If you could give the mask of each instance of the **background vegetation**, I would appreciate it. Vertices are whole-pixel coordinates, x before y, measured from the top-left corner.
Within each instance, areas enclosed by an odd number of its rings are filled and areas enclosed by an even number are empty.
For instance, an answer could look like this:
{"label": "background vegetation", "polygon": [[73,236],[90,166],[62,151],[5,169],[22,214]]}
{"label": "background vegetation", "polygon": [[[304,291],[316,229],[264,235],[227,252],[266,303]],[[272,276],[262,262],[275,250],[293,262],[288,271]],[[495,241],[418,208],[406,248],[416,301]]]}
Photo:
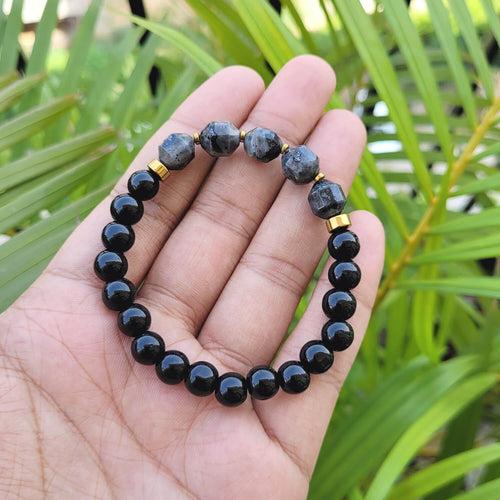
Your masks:
{"label": "background vegetation", "polygon": [[[4,243],[0,247],[0,311],[6,308],[34,280],[78,222],[99,202],[148,137],[192,89],[222,66],[237,63],[253,67],[268,81],[294,55],[307,52],[320,54],[337,70],[338,88],[329,105],[352,108],[361,115],[368,129],[368,146],[350,196],[351,207],[370,209],[383,220],[387,233],[386,266],[369,332],[338,404],[313,477],[310,495],[313,499],[365,498],[498,499],[500,495],[500,407],[499,403],[500,335],[498,256],[500,244],[500,209],[497,204],[500,183],[499,70],[500,21],[498,0],[431,0],[424,1],[381,0],[367,13],[359,0],[281,1],[271,5],[264,0],[186,0],[182,8],[192,13],[182,25],[174,26],[167,21],[134,19],[139,26],[130,25],[103,42],[93,32],[103,1],[93,0],[75,32],[69,52],[53,50],[50,37],[56,27],[58,0],[48,0],[30,54],[21,52],[18,36],[22,28],[22,0],[14,0],[9,16],[0,14],[0,229]],[[322,18],[319,28],[309,28],[310,9]],[[154,33],[145,40],[143,27]],[[307,295],[298,309],[299,316],[307,301]]]}

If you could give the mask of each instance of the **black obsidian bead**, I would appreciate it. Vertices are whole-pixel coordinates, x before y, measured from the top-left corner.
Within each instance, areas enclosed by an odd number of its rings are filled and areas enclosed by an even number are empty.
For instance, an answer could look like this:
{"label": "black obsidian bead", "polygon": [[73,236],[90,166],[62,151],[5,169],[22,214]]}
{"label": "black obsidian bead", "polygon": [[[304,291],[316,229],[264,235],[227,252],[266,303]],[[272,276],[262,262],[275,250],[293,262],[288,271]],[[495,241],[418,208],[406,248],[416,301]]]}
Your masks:
{"label": "black obsidian bead", "polygon": [[140,170],[133,173],[128,180],[128,188],[129,192],[135,199],[145,201],[153,198],[157,193],[159,189],[160,183],[158,176],[148,170]]}
{"label": "black obsidian bead", "polygon": [[102,298],[105,305],[110,309],[118,311],[121,311],[129,307],[133,302],[135,297],[136,289],[135,285],[127,279],[124,278],[106,283],[103,289]]}
{"label": "black obsidian bead", "polygon": [[332,321],[334,320],[326,322],[322,329],[321,335],[323,343],[332,351],[342,351],[348,348],[352,344],[354,337],[354,332],[352,327],[348,322],[342,321]]}
{"label": "black obsidian bead", "polygon": [[288,393],[300,393],[306,390],[310,383],[310,376],[300,362],[296,361],[287,361],[279,367],[278,373],[280,385],[283,390]]}
{"label": "black obsidian bead", "polygon": [[189,366],[189,362],[187,356],[180,351],[174,350],[166,351],[163,357],[156,365],[156,372],[160,380],[167,384],[172,385],[177,384],[185,380]]}
{"label": "black obsidian bead", "polygon": [[256,366],[250,370],[247,376],[247,384],[250,395],[255,399],[262,400],[266,400],[274,396],[279,391],[279,386],[278,375],[275,370],[267,366]]}
{"label": "black obsidian bead", "polygon": [[333,258],[339,261],[345,261],[353,259],[358,253],[360,249],[359,241],[357,235],[348,230],[342,229],[342,230],[333,232],[328,241],[328,251]]}
{"label": "black obsidian bead", "polygon": [[322,305],[323,311],[329,318],[342,321],[350,318],[354,313],[356,309],[356,299],[350,292],[332,289],[325,294],[323,298]]}
{"label": "black obsidian bead", "polygon": [[336,261],[330,267],[328,273],[329,281],[336,289],[343,290],[349,290],[354,288],[359,284],[361,277],[361,272],[359,267],[352,261]]}
{"label": "black obsidian bead", "polygon": [[218,371],[212,364],[204,361],[200,361],[191,365],[188,370],[185,381],[185,384],[188,390],[193,394],[199,396],[208,396],[215,390],[218,377]]}
{"label": "black obsidian bead", "polygon": [[119,252],[124,252],[130,249],[133,245],[135,241],[135,233],[131,227],[117,222],[109,222],[104,228],[101,235],[101,238],[104,245],[108,250]]}
{"label": "black obsidian bead", "polygon": [[122,278],[126,274],[128,267],[127,261],[124,255],[116,252],[106,250],[99,253],[96,257],[94,263],[94,270],[96,275],[102,280],[107,282],[110,281],[114,281]]}
{"label": "black obsidian bead", "polygon": [[149,331],[134,339],[131,345],[131,352],[134,359],[138,362],[145,365],[152,365],[158,362],[163,357],[165,350],[165,345],[162,337],[155,333]]}
{"label": "black obsidian bead", "polygon": [[118,195],[114,198],[111,204],[111,214],[114,220],[122,224],[128,225],[132,225],[138,222],[142,217],[144,212],[143,203],[127,193]]}
{"label": "black obsidian bead", "polygon": [[117,318],[118,327],[123,334],[132,337],[136,337],[146,332],[149,328],[151,324],[151,316],[149,311],[147,308],[140,304],[135,303],[126,309],[120,312]]}
{"label": "black obsidian bead", "polygon": [[318,374],[326,372],[333,364],[333,355],[323,343],[319,341],[314,340],[305,343],[300,352],[300,360],[305,369],[310,373]]}
{"label": "black obsidian bead", "polygon": [[216,398],[222,405],[232,407],[241,405],[247,399],[247,392],[246,381],[239,373],[229,372],[220,376],[217,382],[215,393]]}

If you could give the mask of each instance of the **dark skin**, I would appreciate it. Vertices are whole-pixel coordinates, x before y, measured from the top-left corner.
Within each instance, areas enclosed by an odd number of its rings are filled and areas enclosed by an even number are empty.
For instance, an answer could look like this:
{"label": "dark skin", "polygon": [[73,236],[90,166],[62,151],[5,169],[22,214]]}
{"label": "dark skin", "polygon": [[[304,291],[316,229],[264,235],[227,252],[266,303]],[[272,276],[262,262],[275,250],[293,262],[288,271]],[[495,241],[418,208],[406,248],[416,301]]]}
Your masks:
{"label": "dark skin", "polygon": [[[383,231],[377,218],[366,212],[352,213],[352,230],[358,234],[362,248],[356,260],[363,272],[362,282],[354,291],[359,306],[351,322],[356,332],[354,345],[337,356],[330,372],[313,377],[309,389],[300,395],[279,394],[269,401],[248,400],[238,408],[224,408],[212,397],[196,398],[182,386],[167,386],[158,380],[152,368],[132,362],[129,339],[116,329],[116,313],[104,308],[100,297],[102,284],[92,273],[93,258],[102,248],[100,230],[110,220],[109,205],[113,196],[126,190],[126,181],[131,172],[144,167],[156,154],[157,146],[169,133],[198,131],[211,120],[229,120],[246,130],[258,125],[275,130],[288,144],[306,143],[319,155],[322,171],[348,191],[366,141],[362,124],[350,111],[323,111],[334,88],[335,77],[329,65],[314,56],[302,56],[286,64],[266,91],[259,76],[248,68],[232,67],[222,70],[195,91],[144,147],[113,192],[78,227],[41,276],[0,318],[0,497],[5,498],[265,498],[305,498],[313,468],[340,389],[354,359],[367,326],[383,263]],[[145,202],[145,216],[136,227],[136,245],[127,253],[130,280],[144,283],[136,300],[152,310],[152,330],[162,335],[168,348],[183,350],[192,362],[203,359],[214,364],[220,372],[237,371],[245,375],[251,366],[296,359],[303,342],[317,337],[325,320],[320,298],[330,288],[325,269],[302,320],[280,348],[296,306],[324,251],[327,235],[323,222],[311,215],[306,196],[310,187],[284,182],[278,160],[266,165],[250,160],[240,148],[232,157],[215,161],[198,149],[197,158],[182,172],[173,174],[164,182],[154,201]]]}

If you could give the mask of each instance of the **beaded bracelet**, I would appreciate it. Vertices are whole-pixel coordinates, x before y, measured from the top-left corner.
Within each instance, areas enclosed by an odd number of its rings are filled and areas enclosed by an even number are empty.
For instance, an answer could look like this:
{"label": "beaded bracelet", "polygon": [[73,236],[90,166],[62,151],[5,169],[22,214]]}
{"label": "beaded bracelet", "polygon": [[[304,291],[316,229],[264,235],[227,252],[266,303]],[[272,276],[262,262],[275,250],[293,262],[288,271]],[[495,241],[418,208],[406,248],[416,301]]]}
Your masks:
{"label": "beaded bracelet", "polygon": [[[111,204],[112,221],[102,230],[102,240],[106,249],[98,254],[94,263],[95,274],[106,283],[102,295],[104,303],[108,308],[119,312],[118,327],[124,334],[134,338],[131,348],[133,358],[141,364],[155,365],[158,378],[166,384],[184,383],[189,391],[198,396],[208,396],[214,392],[218,401],[227,406],[238,406],[246,400],[248,392],[254,399],[265,400],[275,395],[281,387],[286,393],[301,393],[310,385],[310,374],[324,373],[333,365],[333,351],[343,351],[351,345],[354,335],[352,327],[347,321],[356,311],[356,299],[349,291],[358,285],[361,277],[360,269],[352,260],[359,252],[359,241],[356,235],[347,229],[350,224],[349,215],[341,214],[346,201],[341,186],[326,179],[319,169],[319,158],[305,145],[293,147],[283,143],[279,136],[271,130],[258,127],[246,133],[228,122],[211,122],[198,134],[173,133],[159,146],[159,159],[148,163],[148,169],[134,172],[128,180],[128,193],[116,195]],[[151,199],[158,193],[160,181],[166,180],[172,170],[182,170],[195,157],[195,145],[199,144],[212,157],[230,156],[242,141],[248,156],[266,163],[281,155],[284,176],[298,184],[314,183],[307,198],[313,213],[325,220],[329,232],[328,251],[335,260],[327,274],[333,288],[326,293],[322,302],[323,311],[329,319],[321,330],[321,340],[311,340],[302,347],[298,360],[287,361],[280,366],[277,372],[269,366],[260,365],[252,368],[246,377],[232,372],[221,375],[211,363],[202,361],[190,364],[185,354],[176,350],[165,350],[165,343],[161,336],[149,330],[152,318],[146,307],[135,302],[136,286],[124,277],[129,267],[124,253],[134,245],[135,235],[131,226],[140,220],[144,212],[143,201]]]}

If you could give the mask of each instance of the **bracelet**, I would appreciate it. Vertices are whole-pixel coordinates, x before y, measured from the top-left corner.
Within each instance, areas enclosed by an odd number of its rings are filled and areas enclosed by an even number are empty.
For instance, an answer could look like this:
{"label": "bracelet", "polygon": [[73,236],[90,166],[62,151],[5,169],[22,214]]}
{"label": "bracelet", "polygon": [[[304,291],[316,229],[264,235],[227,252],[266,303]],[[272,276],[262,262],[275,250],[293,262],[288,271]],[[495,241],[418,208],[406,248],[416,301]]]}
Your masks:
{"label": "bracelet", "polygon": [[[95,273],[105,284],[102,294],[103,302],[109,309],[118,311],[118,328],[126,335],[134,338],[131,347],[132,357],[143,365],[155,365],[158,378],[166,384],[178,384],[183,382],[191,393],[198,396],[208,396],[214,392],[217,400],[225,406],[238,406],[246,400],[248,392],[254,399],[265,400],[275,395],[281,387],[286,393],[301,393],[310,385],[310,374],[324,373],[333,365],[333,351],[343,351],[351,345],[354,337],[353,329],[347,321],[355,312],[356,300],[350,291],[357,286],[361,278],[360,268],[351,260],[358,254],[360,246],[357,236],[347,228],[350,224],[349,215],[341,213],[346,201],[341,186],[326,179],[319,169],[319,158],[305,144],[293,147],[283,143],[279,136],[271,130],[258,127],[246,133],[228,122],[210,122],[199,134],[172,133],[159,147],[159,159],[149,162],[148,169],[134,172],[128,180],[128,193],[116,195],[111,204],[112,221],[105,226],[101,238],[106,249],[97,255],[94,264]],[[312,340],[304,344],[300,352],[299,359],[285,362],[276,371],[269,366],[260,365],[252,368],[246,377],[234,372],[219,375],[215,366],[208,362],[200,361],[191,364],[185,354],[177,350],[166,350],[164,341],[160,335],[149,330],[152,318],[147,308],[135,302],[136,286],[125,277],[129,265],[124,253],[134,245],[135,235],[131,225],[138,223],[144,212],[143,201],[151,199],[158,193],[160,183],[175,170],[182,170],[195,157],[195,147],[198,143],[211,157],[230,156],[237,148],[241,141],[248,156],[263,162],[269,162],[280,155],[284,176],[298,184],[314,182],[307,198],[313,213],[325,220],[329,232],[328,251],[335,260],[327,274],[332,287],[323,297],[322,308],[328,319],[321,332],[321,340]]]}

